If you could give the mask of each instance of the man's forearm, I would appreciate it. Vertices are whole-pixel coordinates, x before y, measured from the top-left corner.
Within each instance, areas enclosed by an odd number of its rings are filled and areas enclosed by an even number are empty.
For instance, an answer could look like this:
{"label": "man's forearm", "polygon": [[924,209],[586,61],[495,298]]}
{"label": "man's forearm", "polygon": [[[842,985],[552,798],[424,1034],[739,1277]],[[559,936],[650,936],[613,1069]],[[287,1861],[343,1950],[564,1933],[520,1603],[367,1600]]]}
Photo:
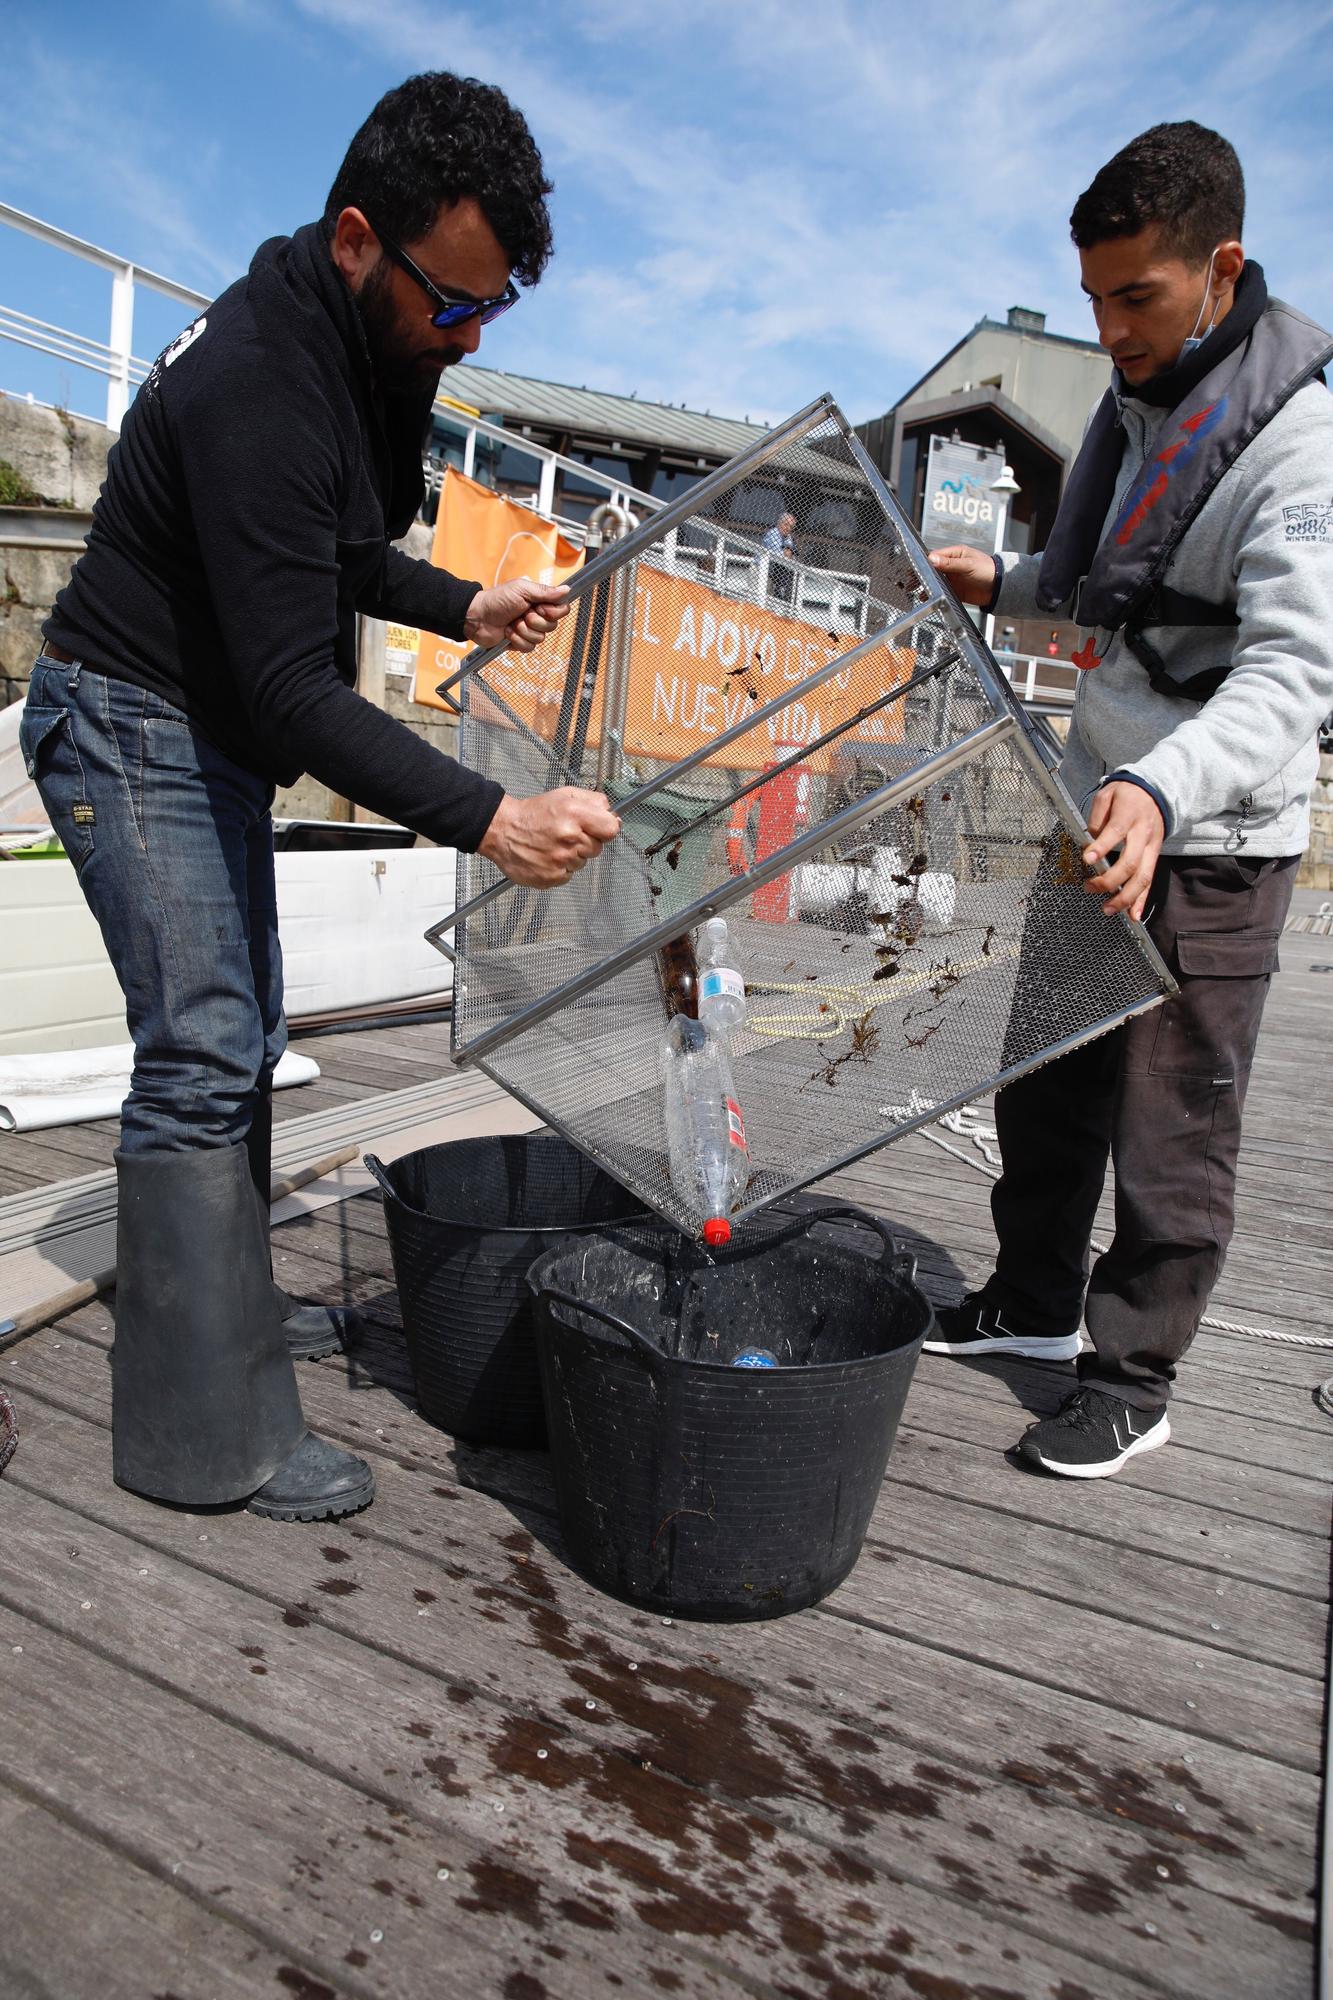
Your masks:
{"label": "man's forearm", "polygon": [[448,638],[463,639],[466,610],[480,589],[480,584],[460,579],[426,561],[415,559],[392,547],[388,548],[378,587],[358,600],[358,610],[367,615],[425,629]]}
{"label": "man's forearm", "polygon": [[467,851],[477,850],[504,794],[502,787],[429,745],[406,725],[364,700],[330,674],[317,699],[300,702],[290,714],[280,715],[278,701],[271,701],[262,722],[267,741],[278,744],[290,761],[342,795],[437,842]]}

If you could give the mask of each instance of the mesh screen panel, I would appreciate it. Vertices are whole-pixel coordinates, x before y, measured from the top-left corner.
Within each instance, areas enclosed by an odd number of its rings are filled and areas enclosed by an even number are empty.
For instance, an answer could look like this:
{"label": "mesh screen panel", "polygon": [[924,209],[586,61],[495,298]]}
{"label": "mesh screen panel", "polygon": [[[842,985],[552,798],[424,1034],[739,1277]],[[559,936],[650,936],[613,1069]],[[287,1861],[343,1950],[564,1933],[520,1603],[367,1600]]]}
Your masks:
{"label": "mesh screen panel", "polygon": [[[749,992],[749,1017],[731,1043],[753,1170],[742,1213],[807,1182],[1163,997],[1170,980],[1138,927],[1106,916],[1083,886],[1080,821],[1046,768],[1026,722],[969,621],[940,589],[918,539],[826,401],[703,486],[695,511],[649,524],[591,572],[557,638],[530,656],[504,655],[461,681],[463,760],[521,796],[571,781],[604,787],[621,806],[624,833],[566,886],[550,892],[515,888],[478,857],[460,857],[459,905],[498,890],[456,925],[455,1059],[475,1061],[683,1229],[699,1225],[667,1174],[659,1059],[667,1015],[658,961],[661,943],[722,909]],[[796,518],[796,553],[764,543],[783,513]]]}

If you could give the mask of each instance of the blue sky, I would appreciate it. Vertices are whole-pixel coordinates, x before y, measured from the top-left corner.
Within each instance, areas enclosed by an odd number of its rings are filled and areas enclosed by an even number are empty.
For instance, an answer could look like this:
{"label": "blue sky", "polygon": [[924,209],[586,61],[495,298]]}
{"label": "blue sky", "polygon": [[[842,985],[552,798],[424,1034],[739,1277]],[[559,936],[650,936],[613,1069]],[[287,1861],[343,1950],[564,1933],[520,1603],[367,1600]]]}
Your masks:
{"label": "blue sky", "polygon": [[[0,198],[209,294],[242,271],[256,243],[316,215],[350,134],[383,90],[415,69],[444,66],[499,82],[525,110],[554,178],[557,257],[543,285],[485,335],[480,358],[500,367],[735,414],[776,419],[831,388],[855,421],[879,413],[979,318],[1017,302],[1047,310],[1052,331],[1092,333],[1065,224],[1072,200],[1116,147],[1156,120],[1191,116],[1222,129],[1240,148],[1251,196],[1246,242],[1278,292],[1332,322],[1333,0],[1276,0],[1265,6],[1181,0],[1011,0],[944,11],[896,0],[570,0],[570,5],[508,0],[116,0],[7,0],[6,67],[31,115],[0,130]],[[0,229],[0,303],[105,338],[110,291],[106,278]],[[104,393],[95,379],[0,340],[0,387],[98,413]],[[136,326],[135,351],[150,356],[182,323],[180,309],[145,299]]]}

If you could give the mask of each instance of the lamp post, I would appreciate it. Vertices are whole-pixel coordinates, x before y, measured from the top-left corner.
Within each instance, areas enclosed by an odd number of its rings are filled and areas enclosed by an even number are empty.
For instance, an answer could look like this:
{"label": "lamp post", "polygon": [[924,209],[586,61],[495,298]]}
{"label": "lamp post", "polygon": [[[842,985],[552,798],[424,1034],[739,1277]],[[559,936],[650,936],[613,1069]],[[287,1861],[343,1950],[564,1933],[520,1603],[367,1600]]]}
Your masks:
{"label": "lamp post", "polygon": [[[998,506],[993,551],[997,555],[1001,552],[1013,497],[1019,494],[1022,490],[1014,475],[1012,468],[1006,460],[1003,464],[999,475],[992,483],[989,490],[1000,497]],[[993,613],[988,613],[985,620],[983,635],[987,646],[993,650],[994,644],[995,618]]]}

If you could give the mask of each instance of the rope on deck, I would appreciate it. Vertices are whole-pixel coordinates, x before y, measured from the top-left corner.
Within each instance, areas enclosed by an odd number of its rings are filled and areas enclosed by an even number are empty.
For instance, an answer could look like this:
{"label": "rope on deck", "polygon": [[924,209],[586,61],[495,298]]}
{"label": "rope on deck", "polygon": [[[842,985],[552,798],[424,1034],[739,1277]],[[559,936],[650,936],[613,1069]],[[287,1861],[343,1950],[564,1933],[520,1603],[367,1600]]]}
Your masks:
{"label": "rope on deck", "polygon": [[[985,1163],[951,1143],[935,1131],[920,1127],[917,1134],[993,1181],[1000,1179],[1000,1157],[992,1142],[998,1142],[996,1128],[984,1121],[971,1106],[945,1113],[936,1123],[971,1141],[974,1147],[985,1155]],[[1212,1330],[1290,1345],[1316,1349],[1333,1349],[1333,1338],[1301,1335],[1229,1320],[1205,1314],[1200,1324]],[[1109,1247],[1094,1237],[1090,1240],[1092,1249],[1102,1255]],[[1322,1405],[1333,1415],[1333,1405]]]}

